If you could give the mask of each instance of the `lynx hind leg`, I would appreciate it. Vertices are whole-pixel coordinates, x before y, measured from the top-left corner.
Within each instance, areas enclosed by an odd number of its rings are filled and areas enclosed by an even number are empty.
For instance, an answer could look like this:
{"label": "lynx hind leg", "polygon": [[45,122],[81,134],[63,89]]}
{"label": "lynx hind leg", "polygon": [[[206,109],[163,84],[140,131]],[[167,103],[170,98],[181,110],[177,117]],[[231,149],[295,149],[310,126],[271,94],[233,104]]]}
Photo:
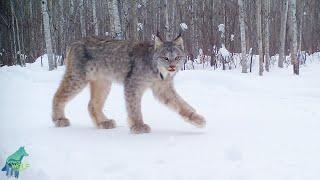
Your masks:
{"label": "lynx hind leg", "polygon": [[69,120],[65,117],[65,113],[64,110],[67,103],[69,101],[79,93],[86,86],[87,82],[85,78],[78,75],[76,75],[66,74],[63,79],[57,91],[54,96],[53,103],[52,115],[52,119],[56,127],[65,127],[70,125],[70,124]]}
{"label": "lynx hind leg", "polygon": [[103,109],[105,101],[110,91],[111,87],[111,82],[107,80],[103,79],[99,79],[101,80],[97,80],[90,82],[90,86],[91,98],[88,105],[88,109],[89,113],[97,128],[105,129],[109,129],[117,127],[115,121],[106,117],[103,112]]}

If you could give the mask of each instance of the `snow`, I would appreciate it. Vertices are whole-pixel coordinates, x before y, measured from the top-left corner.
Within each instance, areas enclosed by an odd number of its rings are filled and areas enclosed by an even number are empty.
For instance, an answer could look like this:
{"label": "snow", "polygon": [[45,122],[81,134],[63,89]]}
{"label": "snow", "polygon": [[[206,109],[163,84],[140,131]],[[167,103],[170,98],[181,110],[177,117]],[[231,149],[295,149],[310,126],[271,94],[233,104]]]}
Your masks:
{"label": "snow", "polygon": [[[176,90],[207,119],[206,129],[199,129],[183,121],[180,117],[157,102],[153,97],[151,92],[147,91],[143,99],[143,112],[145,120],[152,128],[152,134],[130,135],[127,123],[122,87],[118,85],[113,86],[104,110],[108,116],[116,120],[118,128],[110,130],[95,129],[87,112],[87,105],[89,98],[89,92],[87,88],[67,106],[66,114],[71,120],[72,126],[65,128],[54,128],[50,118],[52,97],[57,88],[65,68],[59,66],[57,70],[49,72],[46,66],[41,67],[39,60],[24,68],[17,66],[0,68],[1,91],[0,96],[1,107],[0,146],[0,161],[1,169],[7,157],[21,146],[25,146],[26,151],[31,155],[23,159],[31,166],[19,174],[21,180],[85,180],[89,179],[154,180],[162,179],[171,180],[183,179],[188,180],[211,179],[227,180],[232,179],[257,180],[299,180],[303,179],[314,180],[319,179],[320,145],[320,114],[319,110],[320,100],[320,54],[308,58],[308,64],[301,67],[300,76],[293,75],[291,66],[283,69],[274,68],[262,77],[258,76],[257,69],[253,68],[253,73],[241,74],[239,69],[228,71],[217,70],[213,71],[181,71],[175,79]],[[0,179],[7,179],[4,173],[0,171]]]}
{"label": "snow", "polygon": [[187,24],[185,23],[181,23],[180,26],[183,31],[186,31],[188,28]]}
{"label": "snow", "polygon": [[218,31],[224,33],[225,31],[225,25],[223,24],[219,24],[218,27]]}
{"label": "snow", "polygon": [[233,41],[234,41],[234,36],[236,35],[232,34],[230,36],[230,40]]}
{"label": "snow", "polygon": [[230,57],[230,53],[226,48],[224,44],[221,45],[223,46],[219,49],[218,54],[219,54],[225,59],[229,57]]}
{"label": "snow", "polygon": [[143,31],[143,24],[139,22],[137,25],[137,31]]}

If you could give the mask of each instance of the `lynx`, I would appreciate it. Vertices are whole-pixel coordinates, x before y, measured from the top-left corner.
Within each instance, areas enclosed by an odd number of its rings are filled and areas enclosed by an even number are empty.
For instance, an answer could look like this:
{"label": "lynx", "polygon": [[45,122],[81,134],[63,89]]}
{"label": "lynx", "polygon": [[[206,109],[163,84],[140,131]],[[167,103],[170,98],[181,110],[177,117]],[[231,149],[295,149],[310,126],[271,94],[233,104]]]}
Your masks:
{"label": "lynx", "polygon": [[117,40],[104,37],[88,37],[72,44],[68,49],[66,59],[66,71],[58,89],[54,96],[52,119],[56,127],[62,127],[69,126],[70,122],[65,116],[64,110],[66,104],[88,84],[90,85],[91,98],[88,105],[88,111],[93,121],[97,128],[108,129],[116,127],[115,121],[106,116],[103,112],[103,107],[110,90],[112,82],[118,82],[124,85],[124,92],[129,125],[132,133],[149,133],[151,130],[149,126],[144,123],[141,111],[141,101],[144,91],[150,87],[154,95],[159,101],[176,111],[188,122],[198,127],[204,127],[206,122],[203,117],[199,114],[179,96],[174,87],[173,79],[175,75],[181,68],[186,57],[184,52],[183,37],[180,35],[172,41],[163,41],[158,34],[152,42],[137,42],[122,40]]}

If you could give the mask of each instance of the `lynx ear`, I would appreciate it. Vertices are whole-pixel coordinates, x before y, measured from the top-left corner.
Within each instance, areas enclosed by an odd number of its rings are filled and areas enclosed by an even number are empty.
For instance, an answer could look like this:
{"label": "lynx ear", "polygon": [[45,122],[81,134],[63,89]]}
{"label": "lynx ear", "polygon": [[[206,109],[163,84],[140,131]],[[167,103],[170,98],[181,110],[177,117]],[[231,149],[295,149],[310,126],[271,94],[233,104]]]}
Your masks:
{"label": "lynx ear", "polygon": [[156,33],[158,34],[154,36],[154,49],[158,49],[163,46],[163,42],[159,34],[159,32]]}
{"label": "lynx ear", "polygon": [[175,45],[176,46],[177,46],[183,50],[184,50],[184,44],[183,39],[181,35],[181,32],[178,36],[173,42]]}

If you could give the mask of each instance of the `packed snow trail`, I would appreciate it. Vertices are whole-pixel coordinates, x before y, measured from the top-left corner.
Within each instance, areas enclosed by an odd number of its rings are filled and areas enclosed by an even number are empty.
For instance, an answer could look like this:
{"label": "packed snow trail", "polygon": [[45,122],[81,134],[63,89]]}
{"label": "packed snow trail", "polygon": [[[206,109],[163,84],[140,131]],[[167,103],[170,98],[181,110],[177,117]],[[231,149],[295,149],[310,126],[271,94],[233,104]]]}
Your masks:
{"label": "packed snow trail", "polygon": [[[199,129],[185,122],[176,114],[155,100],[149,90],[144,96],[142,109],[145,121],[153,128],[151,134],[131,135],[127,124],[123,88],[114,84],[103,111],[117,122],[117,128],[109,130],[96,129],[88,115],[87,106],[89,99],[88,87],[67,106],[66,116],[71,119],[71,126],[66,128],[54,128],[51,119],[51,100],[62,76],[64,68],[49,72],[37,63],[29,64],[25,68],[17,67],[0,67],[0,81],[1,85],[0,102],[1,123],[0,128],[0,166],[4,165],[7,157],[23,145],[29,155],[23,159],[31,165],[19,174],[21,180],[77,180],[100,179],[141,180],[174,180],[181,179],[185,180],[214,179],[226,180],[231,179],[258,180],[299,180],[303,179],[316,180],[320,177],[319,165],[320,159],[320,110],[320,61],[315,61],[306,67],[301,67],[301,76],[292,76],[292,68],[282,69],[273,69],[262,77],[257,76],[257,72],[242,74],[237,70],[231,71],[184,71],[179,73],[175,80],[177,91],[207,119],[206,129]],[[0,180],[8,178],[0,171]]]}

